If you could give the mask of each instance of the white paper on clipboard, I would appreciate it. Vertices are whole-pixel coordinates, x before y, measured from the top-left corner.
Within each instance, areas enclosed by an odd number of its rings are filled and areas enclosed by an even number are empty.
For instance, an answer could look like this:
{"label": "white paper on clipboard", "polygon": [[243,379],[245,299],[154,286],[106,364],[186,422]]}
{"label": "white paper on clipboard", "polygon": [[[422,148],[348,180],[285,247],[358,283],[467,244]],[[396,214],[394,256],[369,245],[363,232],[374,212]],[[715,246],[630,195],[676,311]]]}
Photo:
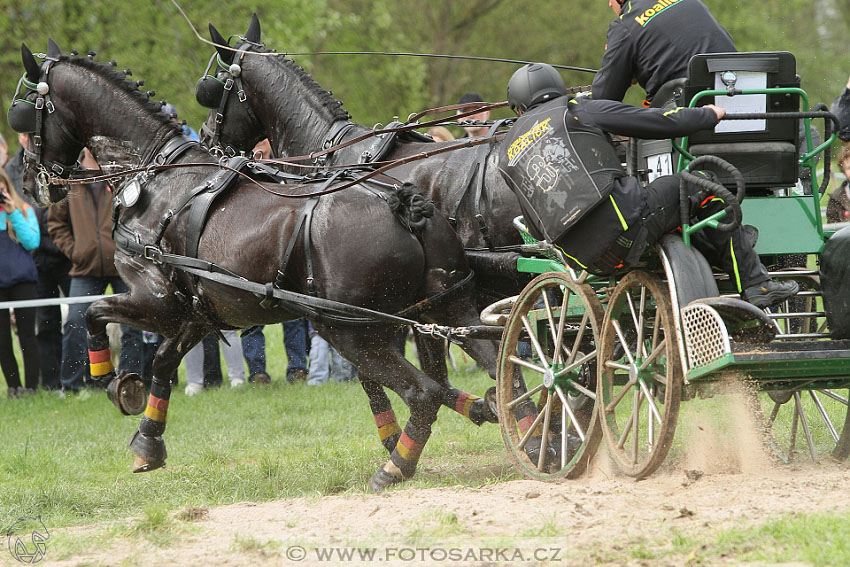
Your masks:
{"label": "white paper on clipboard", "polygon": [[[766,103],[767,95],[737,95],[733,97],[723,96],[715,96],[715,105],[725,109],[729,114],[752,113],[766,113]],[[715,127],[715,133],[745,132],[762,132],[766,130],[766,120],[721,120]],[[767,74],[759,72],[736,71],[737,80],[734,87],[741,90],[764,89],[767,85]],[[715,73],[715,89],[722,90],[727,89],[720,79],[721,73]]]}

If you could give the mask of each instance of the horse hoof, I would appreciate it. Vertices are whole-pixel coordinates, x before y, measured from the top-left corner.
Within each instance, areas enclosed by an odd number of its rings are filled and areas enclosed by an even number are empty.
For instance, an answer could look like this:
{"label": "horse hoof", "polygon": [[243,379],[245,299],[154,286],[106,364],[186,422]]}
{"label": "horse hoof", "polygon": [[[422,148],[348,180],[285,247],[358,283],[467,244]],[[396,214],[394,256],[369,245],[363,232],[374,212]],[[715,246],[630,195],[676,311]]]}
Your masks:
{"label": "horse hoof", "polygon": [[487,405],[491,414],[497,418],[493,422],[498,422],[497,395],[496,391],[496,387],[490,387],[486,392],[484,398]]}
{"label": "horse hoof", "polygon": [[370,491],[374,493],[378,493],[393,485],[403,482],[404,479],[396,476],[388,472],[382,467],[376,471],[376,473],[370,481],[369,486]]}
{"label": "horse hoof", "polygon": [[167,455],[164,440],[160,437],[152,437],[142,434],[137,430],[131,438],[130,443],[131,449],[135,455],[135,459],[133,467],[133,472],[147,472],[164,466]]}
{"label": "horse hoof", "polygon": [[147,397],[147,389],[137,374],[122,372],[110,382],[107,388],[107,395],[109,399],[119,410],[124,415],[136,415],[140,414],[145,410]]}
{"label": "horse hoof", "polygon": [[137,455],[134,460],[132,471],[134,473],[141,473],[151,471],[165,466],[164,461],[158,462],[148,462],[143,458]]}
{"label": "horse hoof", "polygon": [[[542,440],[541,436],[532,436],[525,445],[525,450],[526,454],[531,461],[536,466],[539,461]],[[559,467],[560,455],[557,447],[553,443],[549,442],[546,448],[546,454],[544,458],[544,465],[542,470],[548,471],[553,467]]]}

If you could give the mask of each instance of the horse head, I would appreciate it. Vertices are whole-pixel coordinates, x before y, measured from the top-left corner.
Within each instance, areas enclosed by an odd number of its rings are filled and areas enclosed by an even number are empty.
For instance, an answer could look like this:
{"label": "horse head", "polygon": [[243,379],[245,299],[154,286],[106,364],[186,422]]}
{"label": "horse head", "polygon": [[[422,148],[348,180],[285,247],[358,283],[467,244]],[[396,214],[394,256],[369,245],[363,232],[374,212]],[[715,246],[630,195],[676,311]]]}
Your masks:
{"label": "horse head", "polygon": [[[62,57],[61,51],[55,42],[48,40],[48,53],[40,65],[32,52],[25,44],[21,44],[22,60],[26,71],[19,82],[8,113],[9,124],[18,132],[29,134],[29,140],[24,152],[24,172],[23,187],[39,204],[45,206],[64,199],[68,192],[68,186],[52,184],[50,180],[57,177],[65,180],[81,167],[77,158],[84,146],[72,133],[75,129],[74,119],[64,104],[55,104],[51,84],[50,70]],[[45,140],[55,140],[59,143],[45,144]]]}
{"label": "horse head", "polygon": [[215,48],[204,75],[196,84],[196,99],[202,105],[212,110],[201,129],[201,140],[207,147],[218,147],[226,153],[236,153],[250,150],[262,139],[269,138],[275,157],[298,155],[322,146],[324,137],[335,122],[348,120],[350,116],[327,90],[322,89],[308,73],[280,54],[269,50],[262,44],[259,20],[254,13],[246,35],[240,36],[234,46],[210,23],[210,36]]}
{"label": "horse head", "polygon": [[[113,70],[114,63],[95,63],[91,52],[88,57],[76,57],[76,53],[64,55],[56,43],[49,39],[47,52],[40,65],[30,49],[23,43],[21,50],[25,72],[20,81],[8,113],[9,123],[16,131],[29,134],[29,140],[24,152],[24,170],[23,187],[40,205],[45,206],[61,201],[67,196],[70,186],[67,182],[80,168],[78,157],[84,147],[89,147],[98,159],[98,147],[121,147],[125,156],[129,147],[139,163],[159,144],[179,131],[180,127],[161,111],[161,105],[150,101],[153,91],[139,91],[142,82],[127,81],[128,69],[122,74]],[[104,120],[103,108],[116,108],[128,113],[135,112],[134,116],[110,115],[110,120]],[[138,110],[129,110],[127,105],[117,103],[134,100]],[[108,82],[120,85],[119,89],[104,88]]]}

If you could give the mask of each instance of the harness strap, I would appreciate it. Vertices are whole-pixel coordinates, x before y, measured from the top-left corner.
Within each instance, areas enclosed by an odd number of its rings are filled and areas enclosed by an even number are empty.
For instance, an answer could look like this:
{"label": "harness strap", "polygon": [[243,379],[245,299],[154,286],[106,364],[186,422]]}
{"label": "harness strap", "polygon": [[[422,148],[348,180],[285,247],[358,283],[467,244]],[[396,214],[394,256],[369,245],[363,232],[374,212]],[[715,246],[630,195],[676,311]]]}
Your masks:
{"label": "harness strap", "polygon": [[494,122],[484,137],[492,139],[487,145],[480,145],[476,151],[476,161],[470,168],[459,195],[454,202],[454,206],[450,209],[452,213],[448,217],[451,224],[456,227],[458,211],[463,200],[477,175],[473,204],[473,213],[478,222],[479,229],[489,250],[493,250],[493,245],[486,222],[480,211],[480,200],[483,189],[484,178],[486,170],[486,163],[495,141],[493,137],[495,133],[508,119],[502,119]]}
{"label": "harness strap", "polygon": [[249,160],[241,155],[228,159],[228,165],[231,169],[221,170],[204,184],[203,189],[191,203],[191,208],[186,230],[186,255],[192,257],[197,256],[201,235],[205,226],[209,210],[213,202],[221,193],[232,185],[232,181],[237,177],[239,171]]}

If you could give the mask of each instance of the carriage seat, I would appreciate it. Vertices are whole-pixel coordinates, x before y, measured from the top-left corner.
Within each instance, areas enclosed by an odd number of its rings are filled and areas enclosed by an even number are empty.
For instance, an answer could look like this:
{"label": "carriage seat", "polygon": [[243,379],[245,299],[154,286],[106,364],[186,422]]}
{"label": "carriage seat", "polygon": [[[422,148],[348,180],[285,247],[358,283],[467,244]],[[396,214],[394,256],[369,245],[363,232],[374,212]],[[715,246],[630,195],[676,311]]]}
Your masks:
{"label": "carriage seat", "polygon": [[[773,189],[793,187],[799,178],[798,158],[799,120],[775,118],[766,120],[724,120],[712,131],[702,131],[690,136],[688,150],[693,156],[715,155],[731,163],[743,174],[748,194],[763,195]],[[777,87],[800,87],[800,78],[796,73],[796,63],[793,54],[786,52],[735,52],[737,53],[699,54],[691,59],[683,94],[684,101],[690,102],[697,93],[704,90],[726,89],[731,86],[745,91]],[[697,102],[698,106],[712,103],[725,108],[729,114],[761,112],[795,112],[800,110],[800,96],[795,94],[762,94],[704,97]],[[727,174],[718,172],[723,184],[734,190],[734,180]]]}

